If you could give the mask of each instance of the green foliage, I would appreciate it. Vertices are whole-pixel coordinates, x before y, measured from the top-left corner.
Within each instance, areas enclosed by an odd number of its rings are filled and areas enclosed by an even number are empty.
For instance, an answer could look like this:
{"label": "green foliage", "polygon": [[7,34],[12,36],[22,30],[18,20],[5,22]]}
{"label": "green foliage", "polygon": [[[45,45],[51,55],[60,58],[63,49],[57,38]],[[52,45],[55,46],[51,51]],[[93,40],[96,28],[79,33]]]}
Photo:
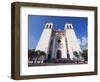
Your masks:
{"label": "green foliage", "polygon": [[42,51],[38,50],[36,51],[35,52],[36,56],[39,57],[41,56],[41,52]]}
{"label": "green foliage", "polygon": [[79,58],[79,54],[75,51],[72,53],[78,58]]}
{"label": "green foliage", "polygon": [[29,50],[28,51],[28,57],[32,57],[31,58],[35,55],[35,49],[31,49]]}
{"label": "green foliage", "polygon": [[45,57],[46,53],[42,51],[40,53],[43,57],[44,55]]}
{"label": "green foliage", "polygon": [[88,62],[88,50],[86,49],[85,48],[81,54],[84,58],[86,62],[87,60]]}
{"label": "green foliage", "polygon": [[42,56],[45,56],[47,54],[43,51],[32,49],[30,50],[29,48],[28,53],[28,57],[30,58],[34,58],[32,57],[37,58],[38,58]]}

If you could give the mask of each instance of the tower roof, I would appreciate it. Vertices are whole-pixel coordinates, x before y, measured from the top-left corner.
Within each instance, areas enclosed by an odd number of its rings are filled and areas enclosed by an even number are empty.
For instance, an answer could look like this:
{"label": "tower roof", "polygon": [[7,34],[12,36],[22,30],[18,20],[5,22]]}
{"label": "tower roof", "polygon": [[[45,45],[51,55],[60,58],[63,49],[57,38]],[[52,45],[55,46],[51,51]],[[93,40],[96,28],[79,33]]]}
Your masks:
{"label": "tower roof", "polygon": [[53,23],[51,22],[49,22],[45,24],[45,28],[49,28],[49,29],[53,28]]}
{"label": "tower roof", "polygon": [[68,22],[65,24],[65,30],[68,29],[73,29],[73,27],[72,23]]}

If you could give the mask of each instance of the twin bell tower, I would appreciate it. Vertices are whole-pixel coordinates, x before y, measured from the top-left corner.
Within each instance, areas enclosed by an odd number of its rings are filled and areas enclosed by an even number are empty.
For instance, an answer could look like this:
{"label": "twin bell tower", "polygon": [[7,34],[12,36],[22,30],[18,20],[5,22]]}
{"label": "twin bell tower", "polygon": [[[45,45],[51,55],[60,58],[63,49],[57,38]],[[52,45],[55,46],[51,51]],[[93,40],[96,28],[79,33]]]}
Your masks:
{"label": "twin bell tower", "polygon": [[[44,29],[42,33],[39,41],[37,45],[36,50],[40,50],[45,52],[46,54],[45,60],[46,59],[64,59],[77,60],[84,61],[84,60],[80,53],[82,52],[82,51],[78,42],[78,40],[76,36],[75,32],[73,28],[74,28],[72,24],[70,23],[66,23],[64,29],[65,30],[55,30],[54,27],[53,23],[49,22],[50,23],[46,23],[44,27]],[[77,53],[78,57],[76,55]]]}

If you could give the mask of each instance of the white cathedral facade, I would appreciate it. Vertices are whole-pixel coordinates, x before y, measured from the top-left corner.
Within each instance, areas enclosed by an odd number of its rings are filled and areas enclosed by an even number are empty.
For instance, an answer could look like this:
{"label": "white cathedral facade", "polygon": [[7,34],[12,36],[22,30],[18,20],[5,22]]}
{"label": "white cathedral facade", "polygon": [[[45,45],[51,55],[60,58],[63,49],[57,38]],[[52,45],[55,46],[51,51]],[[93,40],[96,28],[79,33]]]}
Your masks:
{"label": "white cathedral facade", "polygon": [[40,50],[45,52],[46,53],[46,57],[44,58],[49,59],[58,59],[56,58],[60,59],[64,58],[65,59],[69,59],[74,60],[72,59],[77,59],[77,58],[74,53],[74,52],[78,52],[76,53],[80,56],[79,57],[78,59],[82,61],[84,61],[84,59],[81,55],[80,52],[82,52],[82,51],[78,42],[78,40],[76,36],[75,32],[73,28],[73,25],[70,23],[66,23],[64,29],[65,30],[55,30],[53,26],[53,23],[46,23],[46,24],[42,33],[39,41],[37,45],[36,50]]}

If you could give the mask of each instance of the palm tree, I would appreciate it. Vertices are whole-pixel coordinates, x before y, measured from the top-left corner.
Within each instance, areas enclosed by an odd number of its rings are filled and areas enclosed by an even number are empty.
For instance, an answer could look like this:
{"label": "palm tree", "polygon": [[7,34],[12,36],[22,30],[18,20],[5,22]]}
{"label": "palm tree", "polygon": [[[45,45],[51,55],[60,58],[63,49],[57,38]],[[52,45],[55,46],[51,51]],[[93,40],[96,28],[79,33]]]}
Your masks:
{"label": "palm tree", "polygon": [[79,54],[75,51],[72,53],[76,56],[75,57],[79,58]]}
{"label": "palm tree", "polygon": [[34,53],[36,53],[37,61],[39,62],[40,60],[40,64],[42,61],[43,63],[44,57],[46,54],[45,52],[38,50]]}
{"label": "palm tree", "polygon": [[35,54],[35,49],[29,49],[28,52],[28,57],[30,61],[34,56]]}
{"label": "palm tree", "polygon": [[41,58],[41,63],[43,63],[44,58],[46,55],[47,54],[43,51],[40,52]]}
{"label": "palm tree", "polygon": [[32,57],[31,50],[28,50],[28,58],[30,59]]}
{"label": "palm tree", "polygon": [[79,57],[80,57],[78,52],[74,51],[73,53],[75,57],[74,60],[75,62],[79,63]]}
{"label": "palm tree", "polygon": [[36,56],[39,57],[41,52],[42,51],[39,50],[35,51]]}
{"label": "palm tree", "polygon": [[40,59],[41,53],[40,55],[41,51],[40,50],[36,50],[35,52],[37,60],[37,61],[35,62],[40,63]]}
{"label": "palm tree", "polygon": [[43,63],[44,58],[46,54],[44,51],[37,50],[33,49],[29,49],[28,52],[28,59],[31,61],[33,61],[33,63],[40,63],[38,62],[42,63],[41,62]]}
{"label": "palm tree", "polygon": [[43,51],[42,51],[39,53],[43,56],[45,56],[47,54]]}
{"label": "palm tree", "polygon": [[86,49],[85,48],[81,54],[84,58],[86,62],[87,60],[88,62],[88,50]]}

